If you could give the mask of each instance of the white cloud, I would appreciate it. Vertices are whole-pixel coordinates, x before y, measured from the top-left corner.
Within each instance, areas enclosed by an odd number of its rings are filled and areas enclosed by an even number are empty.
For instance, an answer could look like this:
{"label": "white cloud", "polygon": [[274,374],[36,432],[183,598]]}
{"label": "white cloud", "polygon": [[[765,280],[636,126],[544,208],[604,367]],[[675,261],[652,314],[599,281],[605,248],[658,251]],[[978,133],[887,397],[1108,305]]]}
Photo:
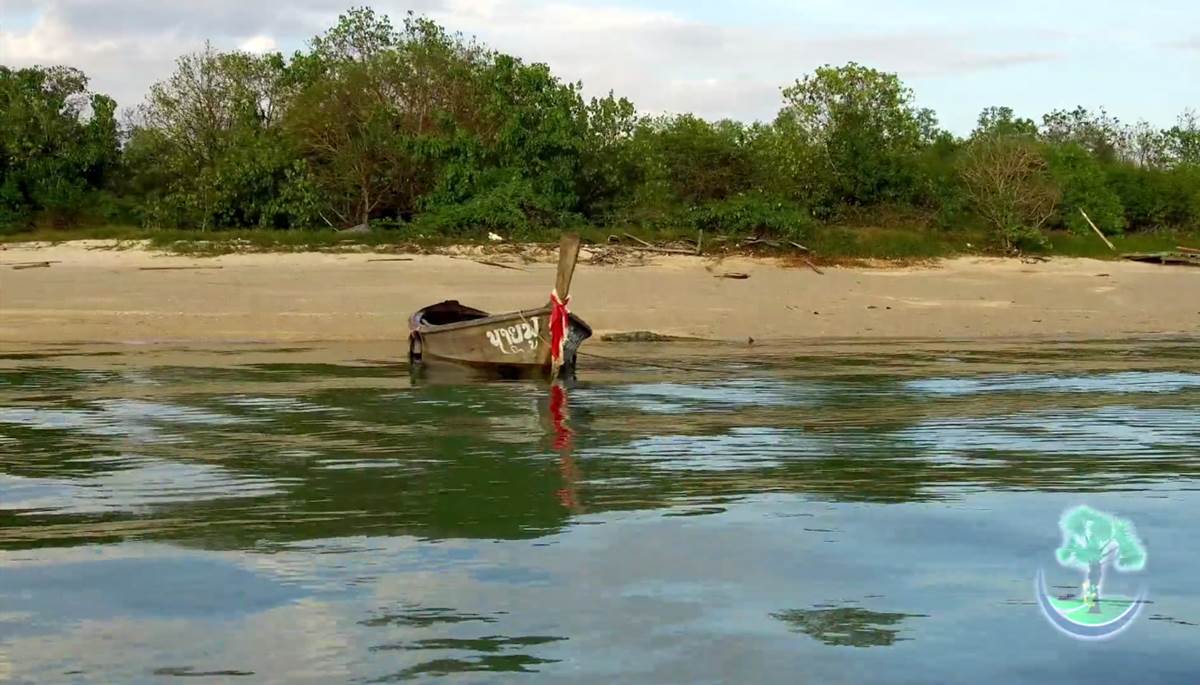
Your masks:
{"label": "white cloud", "polygon": [[277,43],[273,37],[265,35],[257,35],[246,40],[239,44],[238,48],[246,52],[257,54],[261,54],[273,51],[277,49]]}

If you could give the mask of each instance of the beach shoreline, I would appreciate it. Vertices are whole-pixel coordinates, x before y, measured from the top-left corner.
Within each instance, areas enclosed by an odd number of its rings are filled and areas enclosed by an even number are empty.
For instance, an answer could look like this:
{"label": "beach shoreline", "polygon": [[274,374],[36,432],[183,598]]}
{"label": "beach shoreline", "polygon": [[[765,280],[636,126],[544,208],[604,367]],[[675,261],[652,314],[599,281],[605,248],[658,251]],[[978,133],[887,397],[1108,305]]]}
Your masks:
{"label": "beach shoreline", "polygon": [[[1068,258],[1032,263],[1014,259],[964,257],[913,266],[825,267],[822,274],[795,260],[740,256],[719,258],[647,254],[632,263],[591,263],[586,248],[572,288],[572,309],[592,325],[598,336],[636,331],[720,341],[943,339],[977,340],[1026,338],[1091,339],[1200,334],[1200,268]],[[484,255],[468,250],[448,254],[342,253],[253,253],[203,257],[179,256],[138,247],[116,250],[108,241],[78,241],[55,244],[6,244],[0,252],[0,344],[139,343],[351,342],[405,340],[409,315],[422,306],[446,299],[497,312],[542,305],[554,281],[554,256]]]}

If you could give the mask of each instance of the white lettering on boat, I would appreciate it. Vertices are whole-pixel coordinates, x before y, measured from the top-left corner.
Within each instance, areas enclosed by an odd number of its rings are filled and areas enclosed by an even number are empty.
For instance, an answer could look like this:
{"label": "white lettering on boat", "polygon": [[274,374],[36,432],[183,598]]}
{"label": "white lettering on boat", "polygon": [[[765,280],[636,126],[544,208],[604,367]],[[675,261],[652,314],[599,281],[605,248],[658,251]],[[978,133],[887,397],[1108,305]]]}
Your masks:
{"label": "white lettering on boat", "polygon": [[521,354],[536,351],[539,343],[539,324],[538,319],[534,318],[511,326],[494,328],[485,332],[490,344],[505,354]]}

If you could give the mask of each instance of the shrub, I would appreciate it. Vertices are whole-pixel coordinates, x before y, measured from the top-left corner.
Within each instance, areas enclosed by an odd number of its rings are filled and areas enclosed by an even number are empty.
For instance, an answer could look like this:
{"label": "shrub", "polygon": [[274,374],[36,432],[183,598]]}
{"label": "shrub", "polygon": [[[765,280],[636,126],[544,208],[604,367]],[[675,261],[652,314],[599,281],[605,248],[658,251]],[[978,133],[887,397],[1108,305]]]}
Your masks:
{"label": "shrub", "polygon": [[431,207],[417,215],[411,227],[420,233],[460,238],[485,238],[488,232],[495,232],[512,239],[530,238],[539,230],[578,223],[580,219],[555,209],[550,201],[535,193],[529,181],[524,179],[516,179],[460,202]]}
{"label": "shrub", "polygon": [[801,206],[757,193],[749,193],[695,207],[688,211],[691,226],[696,229],[718,233],[738,235],[767,235],[792,240],[801,240],[808,235],[815,223],[810,214]]}
{"label": "shrub", "polygon": [[1087,232],[1091,230],[1081,212],[1085,212],[1094,224],[1106,234],[1119,234],[1125,231],[1124,209],[1118,196],[1107,184],[1105,174],[1097,159],[1079,144],[1069,143],[1047,147],[1049,170],[1062,194],[1062,200],[1051,224],[1078,232]]}
{"label": "shrub", "polygon": [[1047,163],[1038,144],[1027,136],[982,136],[972,141],[961,160],[960,172],[964,187],[974,209],[988,224],[1006,250],[1041,246],[1046,242],[1040,228],[1054,215],[1060,199],[1060,192],[1049,172]]}

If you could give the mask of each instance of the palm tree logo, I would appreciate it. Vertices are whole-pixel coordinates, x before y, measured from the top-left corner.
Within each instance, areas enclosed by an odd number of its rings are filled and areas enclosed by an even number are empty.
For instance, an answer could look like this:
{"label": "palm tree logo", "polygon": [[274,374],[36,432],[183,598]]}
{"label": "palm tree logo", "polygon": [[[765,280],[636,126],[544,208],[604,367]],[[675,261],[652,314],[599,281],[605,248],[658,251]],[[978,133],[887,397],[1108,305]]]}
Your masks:
{"label": "palm tree logo", "polygon": [[1061,632],[1080,639],[1097,640],[1113,637],[1130,626],[1144,604],[1145,590],[1140,590],[1136,597],[1101,594],[1108,568],[1123,573],[1141,572],[1147,563],[1147,553],[1131,522],[1084,505],[1065,511],[1060,519],[1059,526],[1063,536],[1062,544],[1056,551],[1056,558],[1060,566],[1081,571],[1084,577],[1078,593],[1053,598],[1047,590],[1044,572],[1039,570],[1035,585],[1039,604],[1046,618]]}

